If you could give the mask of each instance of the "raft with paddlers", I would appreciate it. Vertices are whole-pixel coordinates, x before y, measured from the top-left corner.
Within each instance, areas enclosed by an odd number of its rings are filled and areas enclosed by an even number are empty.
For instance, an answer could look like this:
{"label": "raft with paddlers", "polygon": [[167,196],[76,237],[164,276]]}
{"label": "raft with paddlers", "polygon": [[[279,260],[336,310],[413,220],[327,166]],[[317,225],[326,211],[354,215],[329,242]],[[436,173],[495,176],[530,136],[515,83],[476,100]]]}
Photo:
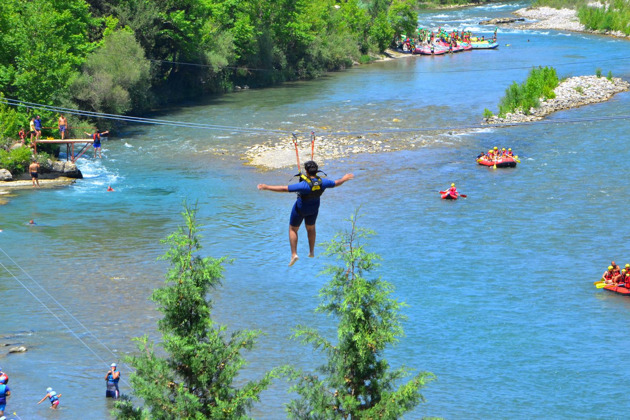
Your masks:
{"label": "raft with paddlers", "polygon": [[499,159],[495,160],[490,159],[486,157],[482,157],[477,160],[478,164],[485,166],[493,167],[495,166],[499,168],[510,167],[515,167],[517,164],[517,160],[513,157],[503,157]]}
{"label": "raft with paddlers", "polygon": [[630,290],[626,287],[618,285],[610,284],[612,285],[606,285],[602,287],[602,288],[611,292],[626,296],[630,296]]}
{"label": "raft with paddlers", "polygon": [[456,184],[452,183],[450,188],[445,191],[439,191],[440,194],[442,199],[451,200],[455,200],[459,198],[460,197],[465,198],[468,196],[464,194],[461,194],[456,190],[455,185]]}

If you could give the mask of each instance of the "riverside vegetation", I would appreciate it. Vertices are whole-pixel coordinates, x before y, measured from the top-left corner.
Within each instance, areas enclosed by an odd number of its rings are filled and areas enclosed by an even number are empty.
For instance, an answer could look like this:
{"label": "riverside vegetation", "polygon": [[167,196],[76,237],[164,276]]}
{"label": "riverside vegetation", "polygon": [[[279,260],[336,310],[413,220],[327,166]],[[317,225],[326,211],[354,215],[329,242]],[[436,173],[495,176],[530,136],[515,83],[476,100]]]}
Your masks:
{"label": "riverside vegetation", "polygon": [[630,3],[625,0],[616,0],[603,2],[583,0],[536,0],[531,7],[550,7],[558,9],[565,8],[577,10],[579,20],[587,29],[602,32],[630,36]]}
{"label": "riverside vegetation", "polygon": [[[334,0],[245,0],[236,2],[229,0],[146,1],[142,0],[110,0],[98,1],[76,0],[4,0],[0,11],[0,145],[6,145],[10,139],[15,139],[20,127],[26,127],[33,112],[27,104],[13,108],[2,104],[4,98],[51,106],[114,114],[138,114],[182,99],[230,91],[239,86],[263,87],[290,80],[315,78],[328,71],[346,68],[358,62],[367,62],[384,50],[402,33],[414,32],[417,22],[416,2],[412,0],[349,0],[340,3]],[[44,138],[57,130],[57,114],[42,109],[35,111],[42,116]],[[68,114],[69,138],[82,133],[79,118]],[[107,120],[99,122],[100,128],[106,128]]]}
{"label": "riverside vegetation", "polygon": [[491,124],[509,124],[536,121],[556,111],[574,108],[584,105],[606,101],[615,94],[630,89],[630,84],[620,78],[615,78],[609,70],[607,77],[602,77],[602,70],[597,68],[594,76],[579,76],[561,80],[558,79],[555,69],[551,67],[539,67],[531,70],[526,81],[519,86],[515,81],[506,91],[506,95],[499,101],[499,115],[495,116],[489,109],[484,109],[484,122]]}
{"label": "riverside vegetation", "polygon": [[208,297],[220,284],[225,260],[199,256],[201,246],[195,208],[184,205],[183,216],[186,223],[164,241],[170,247],[162,258],[170,262],[165,286],[154,291],[152,297],[164,316],[158,323],[158,329],[163,335],[158,352],[146,336],[137,339],[139,353],[126,359],[135,370],[130,376],[132,391],[144,404],[137,407],[128,395],[117,401],[114,413],[118,419],[247,419],[247,411],[274,379],[282,376],[293,382],[294,399],[287,405],[288,417],[298,419],[397,419],[424,400],[419,390],[434,377],[431,373],[421,372],[402,385],[409,372],[404,367],[392,371],[382,353],[403,335],[401,308],[403,304],[392,298],[393,286],[380,278],[367,278],[377,266],[378,255],[367,252],[364,241],[372,233],[356,226],[356,215],[352,218],[350,231],[338,234],[328,245],[326,254],[337,258],[343,264],[330,266],[323,272],[333,277],[320,292],[321,301],[316,310],[338,319],[336,340],[332,340],[305,325],[296,327],[294,337],[327,353],[327,363],[318,369],[320,376],[288,366],[276,368],[253,381],[236,380],[245,362],[242,353],[253,348],[260,331],[237,331],[228,336],[225,326],[216,325],[211,318],[212,302]]}

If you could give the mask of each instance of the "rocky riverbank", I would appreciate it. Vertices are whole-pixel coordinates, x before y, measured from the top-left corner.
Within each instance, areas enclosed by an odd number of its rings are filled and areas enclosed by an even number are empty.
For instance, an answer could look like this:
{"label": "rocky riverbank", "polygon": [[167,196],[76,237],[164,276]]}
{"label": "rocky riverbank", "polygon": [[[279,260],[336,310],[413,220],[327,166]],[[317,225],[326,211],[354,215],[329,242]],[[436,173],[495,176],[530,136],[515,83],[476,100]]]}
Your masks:
{"label": "rocky riverbank", "polygon": [[[513,12],[514,15],[528,19],[532,19],[534,21],[521,24],[516,26],[516,28],[529,30],[532,29],[546,29],[593,33],[618,37],[627,38],[628,36],[621,32],[603,31],[598,31],[587,29],[584,25],[580,23],[577,14],[577,10],[573,9],[558,9],[546,7],[540,7],[538,8],[525,8],[519,9]],[[589,6],[596,7],[601,7],[601,3],[590,3]]]}
{"label": "rocky riverbank", "polygon": [[610,80],[604,77],[590,76],[580,76],[567,79],[561,82],[554,90],[556,97],[542,102],[539,108],[531,108],[529,115],[525,115],[522,111],[512,114],[507,114],[503,119],[496,116],[484,119],[484,123],[489,124],[515,124],[540,120],[546,116],[554,112],[578,107],[589,104],[603,102],[609,99],[617,93],[630,90],[630,83],[618,78],[613,78]]}
{"label": "rocky riverbank", "polygon": [[540,7],[538,8],[525,8],[514,11],[513,14],[527,19],[531,19],[535,21],[518,25],[517,28],[524,29],[549,29],[573,31],[586,31],[586,28],[579,21],[576,10],[572,9],[558,9],[547,7]]}
{"label": "rocky riverbank", "polygon": [[[81,171],[78,169],[75,163],[68,161],[53,161],[49,159],[45,162],[40,164],[39,179],[40,188],[52,188],[69,185],[83,178]],[[31,178],[29,173],[23,173],[15,176],[5,169],[0,169],[0,205],[5,204],[9,196],[9,191],[17,189],[24,189],[33,188]]]}

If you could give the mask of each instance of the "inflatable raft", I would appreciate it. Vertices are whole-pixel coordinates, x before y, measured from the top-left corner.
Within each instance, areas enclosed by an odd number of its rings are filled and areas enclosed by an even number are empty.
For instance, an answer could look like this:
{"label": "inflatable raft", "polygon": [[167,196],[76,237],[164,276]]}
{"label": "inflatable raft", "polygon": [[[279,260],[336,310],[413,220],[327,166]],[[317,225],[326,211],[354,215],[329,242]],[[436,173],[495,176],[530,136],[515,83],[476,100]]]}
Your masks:
{"label": "inflatable raft", "polygon": [[627,288],[622,286],[608,285],[610,286],[604,286],[603,289],[622,295],[626,296],[630,296],[630,289]]}
{"label": "inflatable raft", "polygon": [[497,42],[481,41],[471,41],[472,49],[493,49],[497,48],[499,44]]}
{"label": "inflatable raft", "polygon": [[514,157],[504,157],[498,160],[491,160],[484,158],[479,158],[477,161],[479,165],[494,167],[494,166],[503,168],[504,167],[514,167],[518,164]]}
{"label": "inflatable raft", "polygon": [[447,191],[445,192],[441,192],[441,198],[444,199],[451,200],[455,200],[458,198],[459,194],[455,193],[456,194],[452,194]]}
{"label": "inflatable raft", "polygon": [[448,47],[444,47],[437,45],[432,46],[424,44],[416,47],[413,52],[414,54],[429,55],[442,55],[448,53],[449,51]]}

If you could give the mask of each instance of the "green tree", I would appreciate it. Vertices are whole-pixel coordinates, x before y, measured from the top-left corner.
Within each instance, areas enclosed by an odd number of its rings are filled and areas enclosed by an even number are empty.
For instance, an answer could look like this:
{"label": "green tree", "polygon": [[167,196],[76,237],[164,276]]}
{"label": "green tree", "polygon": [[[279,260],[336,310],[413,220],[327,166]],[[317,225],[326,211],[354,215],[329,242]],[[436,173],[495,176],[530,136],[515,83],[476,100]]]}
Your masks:
{"label": "green tree", "polygon": [[[395,39],[398,39],[401,34],[406,34],[411,37],[415,33],[418,25],[418,15],[415,9],[415,3],[411,0],[394,0],[391,5],[388,11],[388,19],[393,30]],[[392,40],[390,37],[390,43]]]}
{"label": "green tree", "polygon": [[234,382],[245,362],[241,353],[252,348],[260,331],[237,331],[228,336],[226,327],[216,325],[211,318],[212,303],[207,297],[211,290],[218,286],[222,277],[224,258],[216,259],[197,255],[201,249],[198,223],[195,219],[196,209],[185,205],[182,214],[186,223],[162,242],[169,245],[169,249],[162,258],[170,262],[165,286],[154,291],[151,296],[164,316],[158,323],[158,329],[162,334],[162,346],[166,356],[159,356],[146,336],[137,339],[140,353],[127,359],[136,370],[130,377],[133,393],[144,402],[144,407],[134,407],[130,399],[126,398],[116,403],[117,417],[123,419],[244,419],[250,405],[259,399],[259,393],[268,386],[273,376],[268,372],[261,380],[247,382],[238,389]]}
{"label": "green tree", "polygon": [[356,227],[356,214],[351,220],[351,231],[337,234],[327,246],[326,255],[333,256],[343,262],[342,266],[331,265],[323,272],[333,277],[320,292],[321,301],[316,310],[337,318],[337,343],[331,342],[314,329],[304,326],[297,326],[294,337],[325,351],[328,363],[318,369],[324,378],[288,368],[291,377],[298,382],[291,389],[301,397],[290,402],[287,407],[289,417],[299,419],[397,419],[425,399],[418,391],[435,376],[431,373],[421,372],[397,388],[398,383],[410,374],[404,367],[392,371],[383,354],[387,346],[395,344],[403,333],[401,323],[404,318],[399,312],[403,304],[392,298],[393,286],[379,277],[370,279],[366,277],[377,265],[378,255],[366,251],[363,241],[374,232]]}
{"label": "green tree", "polygon": [[107,30],[99,48],[89,55],[83,67],[83,73],[73,81],[71,89],[74,99],[82,108],[98,112],[121,114],[131,110],[140,111],[149,107],[150,101],[149,91],[150,85],[150,62],[144,57],[144,51],[130,30]]}

